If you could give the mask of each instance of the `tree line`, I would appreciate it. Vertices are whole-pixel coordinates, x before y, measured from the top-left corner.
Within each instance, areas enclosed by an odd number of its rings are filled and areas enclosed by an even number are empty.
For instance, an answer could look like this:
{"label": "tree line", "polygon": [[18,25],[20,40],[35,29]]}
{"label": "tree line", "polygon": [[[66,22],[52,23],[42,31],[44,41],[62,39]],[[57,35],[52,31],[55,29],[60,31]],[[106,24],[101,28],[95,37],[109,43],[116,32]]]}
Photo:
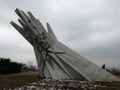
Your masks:
{"label": "tree line", "polygon": [[24,65],[24,64],[11,61],[11,59],[7,58],[0,58],[0,74],[5,74],[16,73],[21,72],[22,69],[21,69]]}

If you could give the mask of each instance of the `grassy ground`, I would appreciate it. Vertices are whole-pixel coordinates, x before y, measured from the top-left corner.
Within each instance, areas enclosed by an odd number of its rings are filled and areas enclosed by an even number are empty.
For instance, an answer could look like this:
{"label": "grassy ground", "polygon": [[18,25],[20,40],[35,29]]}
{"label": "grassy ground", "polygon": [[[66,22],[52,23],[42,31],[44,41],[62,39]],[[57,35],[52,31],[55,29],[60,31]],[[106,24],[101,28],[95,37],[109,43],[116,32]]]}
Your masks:
{"label": "grassy ground", "polygon": [[8,87],[14,88],[24,85],[24,84],[33,82],[37,80],[39,76],[39,73],[36,71],[26,71],[28,72],[23,72],[15,74],[4,75],[0,75],[0,88],[6,87],[4,88],[10,88]]}
{"label": "grassy ground", "polygon": [[[23,72],[15,74],[4,75],[0,75],[0,90],[2,90],[4,88],[8,89],[9,88],[13,89],[24,85],[27,85],[28,83],[37,82],[40,80],[38,71],[25,71],[27,72]],[[104,85],[108,87],[105,87],[105,89],[103,89],[103,86],[102,89],[103,90],[116,90],[120,90],[120,89],[117,88],[120,87],[120,82],[119,84],[113,83],[100,83],[100,85],[104,86]],[[98,84],[96,83],[92,85],[95,86],[93,85],[95,85],[99,86],[99,82]],[[115,75],[120,78],[120,74],[118,75],[119,74]],[[93,89],[96,90],[101,90],[101,86],[99,89]],[[90,90],[94,90],[92,89],[87,89]],[[88,83],[89,87],[91,84],[89,85]],[[83,90],[82,88],[81,90]]]}

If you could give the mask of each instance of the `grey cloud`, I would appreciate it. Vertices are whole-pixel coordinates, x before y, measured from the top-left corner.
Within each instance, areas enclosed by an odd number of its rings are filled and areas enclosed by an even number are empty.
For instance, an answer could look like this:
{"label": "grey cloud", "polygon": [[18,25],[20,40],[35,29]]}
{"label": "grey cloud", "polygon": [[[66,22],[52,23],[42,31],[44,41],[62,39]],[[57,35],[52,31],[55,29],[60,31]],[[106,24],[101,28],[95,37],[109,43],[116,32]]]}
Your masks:
{"label": "grey cloud", "polygon": [[[45,22],[49,22],[59,40],[65,44],[78,52],[79,52],[90,59],[93,59],[94,62],[98,64],[101,63],[101,64],[106,60],[112,60],[109,64],[109,65],[116,60],[114,65],[118,65],[117,62],[120,58],[118,52],[119,54],[120,49],[119,48],[119,41],[120,35],[119,37],[120,29],[120,11],[119,0],[89,0],[70,0],[62,0],[58,1],[54,0],[35,0],[37,1],[29,0],[14,0],[10,1],[6,0],[1,0],[0,2],[2,3],[1,6],[0,10],[1,10],[3,14],[1,15],[0,16],[0,28],[3,24],[5,28],[7,26],[9,26],[14,32],[14,28],[12,28],[9,23],[11,20],[16,21],[18,18],[16,14],[14,13],[14,9],[17,8],[17,7],[26,11],[31,11],[35,16],[41,20],[45,27]],[[3,40],[0,36],[0,56],[6,55],[11,57],[15,59],[19,58],[19,54],[22,58],[22,60],[30,59],[30,58],[26,58],[30,56],[32,60],[33,59],[35,59],[33,53],[32,48],[27,41],[26,41],[19,35],[17,31],[13,33],[7,33],[7,30],[6,33],[8,36],[3,38]],[[13,57],[15,52],[17,56]],[[18,41],[17,39],[13,38],[18,38]]]}

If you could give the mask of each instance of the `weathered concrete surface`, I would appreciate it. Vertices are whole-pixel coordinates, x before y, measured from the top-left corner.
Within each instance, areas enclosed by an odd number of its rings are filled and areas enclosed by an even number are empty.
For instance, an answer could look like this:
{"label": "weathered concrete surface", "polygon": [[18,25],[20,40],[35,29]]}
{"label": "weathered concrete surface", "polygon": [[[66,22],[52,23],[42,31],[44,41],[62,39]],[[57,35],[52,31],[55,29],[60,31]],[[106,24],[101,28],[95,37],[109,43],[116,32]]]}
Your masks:
{"label": "weathered concrete surface", "polygon": [[67,47],[57,40],[57,39],[53,31],[48,23],[47,24],[47,32],[45,29],[38,19],[36,19],[29,11],[27,16],[22,10],[16,9],[15,12],[17,13],[20,18],[18,21],[19,21],[22,26],[22,27],[18,25],[12,21],[11,24],[16,28],[19,33],[21,33],[24,38],[33,46],[37,60],[39,71],[41,73],[41,77],[43,78],[52,79],[58,79],[63,80],[61,79],[74,80],[78,80],[95,81],[100,81],[115,82],[120,81],[119,79],[106,71],[102,69],[96,65],[85,58],[74,51]]}

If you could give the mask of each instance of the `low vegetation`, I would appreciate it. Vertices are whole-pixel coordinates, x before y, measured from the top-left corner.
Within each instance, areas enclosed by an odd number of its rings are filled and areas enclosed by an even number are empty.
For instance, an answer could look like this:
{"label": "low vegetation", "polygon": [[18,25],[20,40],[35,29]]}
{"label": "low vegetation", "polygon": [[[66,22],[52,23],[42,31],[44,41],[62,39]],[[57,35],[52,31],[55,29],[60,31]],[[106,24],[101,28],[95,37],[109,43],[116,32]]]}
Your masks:
{"label": "low vegetation", "polygon": [[21,70],[22,66],[24,66],[24,64],[15,62],[13,62],[8,58],[0,58],[0,74],[8,74],[21,72],[22,68]]}
{"label": "low vegetation", "polygon": [[35,82],[38,78],[39,74],[38,71],[26,71],[24,72],[13,74],[0,75],[0,90],[4,88],[8,89],[11,88],[13,90],[15,88],[19,87],[28,83],[30,83]]}
{"label": "low vegetation", "polygon": [[120,70],[115,68],[111,68],[113,69],[107,69],[108,72],[112,73],[112,74],[117,76],[118,75],[119,77],[120,73]]}

